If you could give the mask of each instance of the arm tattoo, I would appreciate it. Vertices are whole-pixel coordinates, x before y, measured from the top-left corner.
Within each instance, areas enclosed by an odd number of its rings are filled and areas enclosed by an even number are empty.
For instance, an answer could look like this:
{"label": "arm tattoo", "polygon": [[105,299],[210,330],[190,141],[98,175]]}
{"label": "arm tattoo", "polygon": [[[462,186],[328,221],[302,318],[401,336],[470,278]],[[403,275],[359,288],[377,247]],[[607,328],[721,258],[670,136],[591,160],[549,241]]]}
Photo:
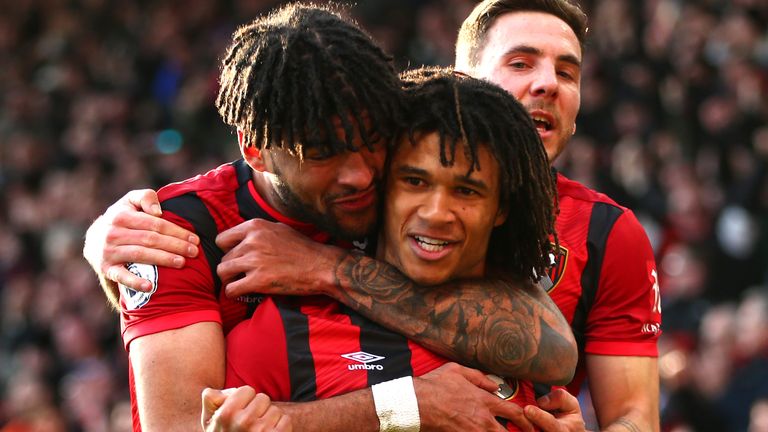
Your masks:
{"label": "arm tattoo", "polygon": [[422,287],[412,282],[393,266],[355,253],[346,253],[337,263],[335,273],[337,291],[334,297],[376,322],[413,340],[438,353],[468,366],[503,375],[546,382],[571,359],[575,367],[575,347],[568,324],[543,290],[530,283],[513,283],[501,280],[462,280],[436,286]]}
{"label": "arm tattoo", "polygon": [[628,431],[633,432],[640,432],[640,428],[633,422],[625,417],[621,417],[614,422],[613,425],[625,427]]}

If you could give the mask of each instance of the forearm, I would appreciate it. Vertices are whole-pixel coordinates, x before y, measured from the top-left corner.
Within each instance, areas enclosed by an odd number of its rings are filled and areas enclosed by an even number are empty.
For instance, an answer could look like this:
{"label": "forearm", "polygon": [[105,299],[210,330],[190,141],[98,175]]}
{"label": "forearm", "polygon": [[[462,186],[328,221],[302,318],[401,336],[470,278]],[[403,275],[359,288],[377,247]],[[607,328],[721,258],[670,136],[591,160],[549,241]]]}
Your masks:
{"label": "forearm", "polygon": [[314,432],[348,430],[353,430],[363,432],[368,431],[375,432],[379,430],[379,421],[375,409],[371,389],[367,388],[328,399],[299,403],[275,402],[291,419],[295,430],[305,432]]}
{"label": "forearm", "polygon": [[614,421],[609,425],[600,430],[604,432],[631,432],[654,431],[659,431],[659,421],[658,416],[650,416],[651,418],[640,410],[633,409],[630,410],[624,415]]}
{"label": "forearm", "polygon": [[376,322],[420,343],[435,352],[466,365],[505,376],[511,376],[543,383],[562,384],[570,381],[576,363],[577,353],[570,326],[545,292],[534,284],[513,284],[499,280],[466,280],[438,286],[422,287],[414,284],[391,265],[353,253],[344,253],[335,267],[335,285],[329,294]]}
{"label": "forearm", "polygon": [[659,382],[657,361],[656,357],[618,356],[609,356],[586,354],[586,361],[590,392],[596,415],[602,430],[628,432],[644,431],[658,432],[660,428],[659,413]]}

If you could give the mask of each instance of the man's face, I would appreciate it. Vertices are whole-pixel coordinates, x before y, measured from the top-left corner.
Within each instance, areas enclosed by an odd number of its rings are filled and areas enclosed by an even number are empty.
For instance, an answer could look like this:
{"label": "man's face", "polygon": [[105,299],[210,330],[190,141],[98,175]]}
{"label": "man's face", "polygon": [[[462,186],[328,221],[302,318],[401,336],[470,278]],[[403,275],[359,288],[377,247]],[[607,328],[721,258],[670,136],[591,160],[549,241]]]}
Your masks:
{"label": "man's face", "polygon": [[386,261],[396,266],[415,282],[424,285],[438,284],[454,278],[483,276],[488,245],[492,229],[503,222],[507,215],[499,207],[499,175],[497,162],[485,147],[481,146],[478,153],[481,170],[475,170],[467,177],[470,166],[461,148],[456,150],[456,160],[454,166],[446,167],[440,163],[439,136],[436,132],[417,136],[417,143],[414,147],[405,137],[392,157],[387,183],[381,247]]}
{"label": "man's face", "polygon": [[526,11],[509,13],[499,17],[488,32],[478,65],[471,71],[472,75],[495,83],[517,98],[526,108],[535,122],[551,163],[557,158],[575,131],[575,120],[580,106],[581,50],[577,36],[565,22],[550,14]]}
{"label": "man's face", "polygon": [[[359,150],[354,152],[348,151],[332,155],[325,155],[316,149],[306,149],[303,161],[283,150],[269,150],[264,152],[264,159],[267,170],[274,174],[273,183],[280,211],[291,217],[317,226],[335,237],[350,240],[358,239],[371,234],[375,231],[381,188],[381,182],[386,152],[384,143],[381,139],[374,144],[374,151],[369,150],[363,143],[359,133],[355,132],[354,143]],[[339,127],[336,132],[339,137],[344,137],[343,129]]]}

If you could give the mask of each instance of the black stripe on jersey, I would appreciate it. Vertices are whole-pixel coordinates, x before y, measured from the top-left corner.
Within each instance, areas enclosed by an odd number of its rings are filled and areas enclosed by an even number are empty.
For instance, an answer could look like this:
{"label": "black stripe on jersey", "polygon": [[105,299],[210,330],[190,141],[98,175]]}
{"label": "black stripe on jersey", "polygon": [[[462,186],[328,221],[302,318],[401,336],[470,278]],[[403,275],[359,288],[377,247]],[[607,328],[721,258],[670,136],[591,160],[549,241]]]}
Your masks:
{"label": "black stripe on jersey", "polygon": [[200,239],[202,248],[209,266],[211,275],[214,283],[214,292],[217,300],[219,296],[221,288],[221,281],[218,276],[216,269],[223,256],[223,251],[216,246],[215,241],[218,231],[215,221],[205,204],[195,192],[189,192],[189,193],[169,199],[161,203],[161,208],[171,212],[188,221],[192,226]]}
{"label": "black stripe on jersey", "polygon": [[300,308],[292,298],[273,298],[282,319],[285,333],[291,391],[290,400],[294,402],[314,401],[317,397],[317,387],[315,373],[315,365],[309,342],[309,325],[307,316],[301,312]]}
{"label": "black stripe on jersey", "polygon": [[263,219],[273,222],[277,221],[263,209],[258,204],[252,196],[248,186],[252,176],[252,170],[243,159],[233,162],[236,174],[238,184],[238,188],[235,193],[240,216],[245,220],[256,219],[254,218]]}
{"label": "black stripe on jersey", "polygon": [[582,290],[571,325],[580,351],[582,351],[586,343],[585,336],[587,317],[596,297],[605,251],[607,239],[616,221],[623,213],[622,209],[610,204],[598,202],[594,204],[592,209],[587,238],[587,259],[584,270],[581,276],[581,284]]}
{"label": "black stripe on jersey", "polygon": [[383,359],[371,363],[371,365],[381,366],[381,368],[367,369],[368,386],[406,376],[413,376],[411,361],[412,354],[406,338],[379,325],[364,317],[348,307],[344,306],[341,310],[349,316],[352,323],[360,328],[360,345],[361,351],[383,357]]}
{"label": "black stripe on jersey", "polygon": [[[273,222],[277,221],[265,211],[255,200],[251,194],[248,185],[252,178],[252,170],[248,164],[242,159],[231,163],[235,169],[238,187],[235,192],[235,196],[238,207],[238,212],[242,219],[246,221],[252,219],[264,219]],[[243,295],[252,300],[247,303],[247,307],[246,316],[252,316],[256,308],[264,298],[263,294],[251,293]]]}

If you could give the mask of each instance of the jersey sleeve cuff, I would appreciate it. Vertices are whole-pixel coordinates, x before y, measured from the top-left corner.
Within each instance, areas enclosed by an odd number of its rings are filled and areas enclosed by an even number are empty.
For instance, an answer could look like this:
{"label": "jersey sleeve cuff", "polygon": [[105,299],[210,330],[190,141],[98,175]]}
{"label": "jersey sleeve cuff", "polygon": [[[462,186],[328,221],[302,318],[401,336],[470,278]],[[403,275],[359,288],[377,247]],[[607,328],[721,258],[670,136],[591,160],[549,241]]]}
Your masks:
{"label": "jersey sleeve cuff", "polygon": [[590,354],[603,355],[626,356],[658,357],[658,350],[656,340],[651,341],[587,341],[584,352]]}
{"label": "jersey sleeve cuff", "polygon": [[129,351],[130,343],[135,339],[144,336],[165,331],[181,328],[201,322],[215,322],[222,324],[221,314],[219,310],[195,310],[165,315],[144,321],[139,325],[128,327],[123,331],[123,340],[126,351]]}

